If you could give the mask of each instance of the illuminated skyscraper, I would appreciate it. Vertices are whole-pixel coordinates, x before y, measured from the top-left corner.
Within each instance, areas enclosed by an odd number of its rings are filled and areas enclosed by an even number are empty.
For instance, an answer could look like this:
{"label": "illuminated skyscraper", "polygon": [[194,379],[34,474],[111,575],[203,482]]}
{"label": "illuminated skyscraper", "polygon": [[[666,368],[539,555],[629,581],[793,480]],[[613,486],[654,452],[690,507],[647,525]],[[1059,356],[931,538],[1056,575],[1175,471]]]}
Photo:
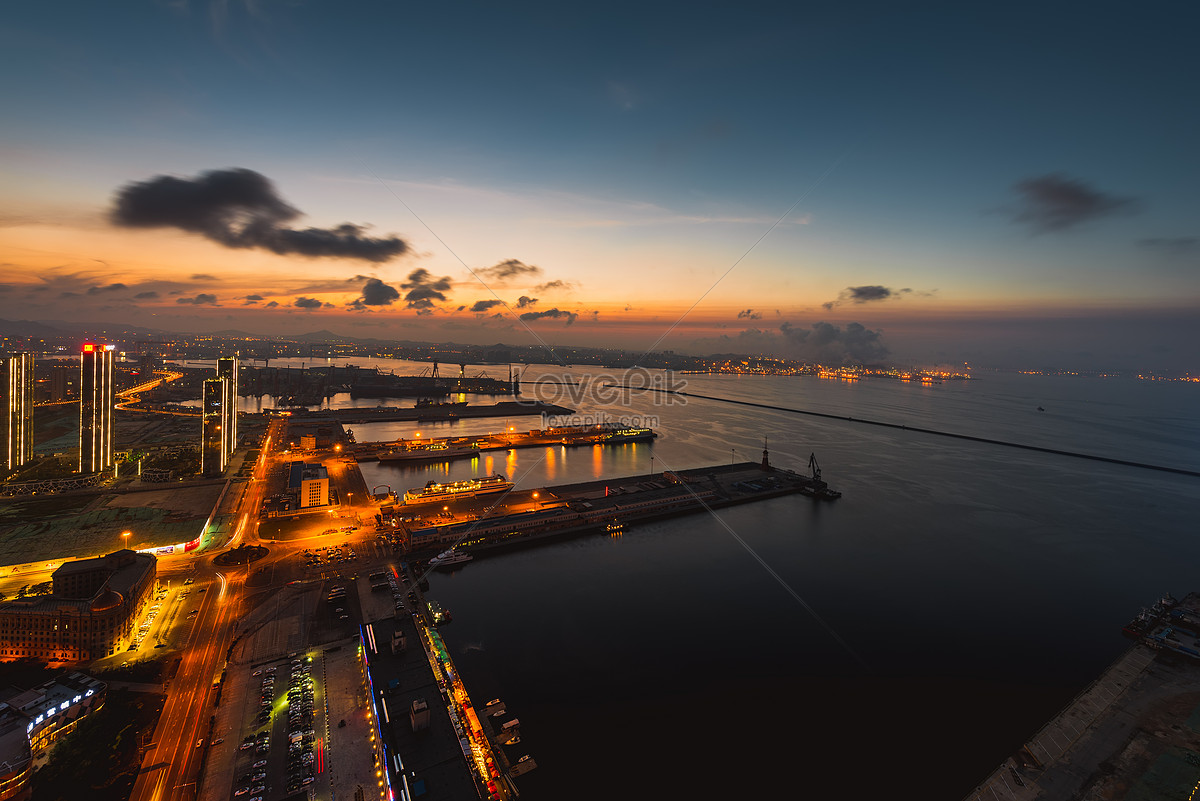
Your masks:
{"label": "illuminated skyscraper", "polygon": [[7,360],[7,397],[6,434],[7,453],[6,466],[10,471],[30,460],[33,454],[33,424],[34,354],[23,352],[11,355]]}
{"label": "illuminated skyscraper", "polygon": [[82,347],[80,389],[80,473],[93,473],[103,471],[112,465],[115,439],[114,378],[115,345],[85,343]]}
{"label": "illuminated skyscraper", "polygon": [[202,414],[201,470],[204,476],[217,476],[223,473],[227,464],[227,459],[225,450],[224,413],[226,406],[225,399],[228,381],[224,378],[214,378],[203,381]]}
{"label": "illuminated skyscraper", "polygon": [[218,359],[216,365],[217,377],[226,380],[222,404],[223,462],[227,465],[237,444],[238,371],[237,356]]}

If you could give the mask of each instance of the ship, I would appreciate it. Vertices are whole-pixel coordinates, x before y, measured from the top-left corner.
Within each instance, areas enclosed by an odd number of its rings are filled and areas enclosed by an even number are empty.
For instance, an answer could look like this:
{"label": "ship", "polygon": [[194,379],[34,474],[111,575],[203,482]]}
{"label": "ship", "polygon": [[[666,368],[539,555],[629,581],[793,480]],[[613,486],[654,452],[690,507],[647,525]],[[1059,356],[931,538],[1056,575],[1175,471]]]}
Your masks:
{"label": "ship", "polygon": [[445,483],[430,481],[423,487],[409,489],[404,496],[405,504],[415,504],[446,501],[511,490],[515,485],[509,481],[501,473],[490,477]]}
{"label": "ship", "polygon": [[453,402],[447,401],[435,401],[428,398],[422,398],[416,402],[414,408],[460,408],[468,405],[468,401],[457,401]]}
{"label": "ship", "polygon": [[449,610],[445,609],[432,599],[427,599],[426,605],[434,626],[441,625],[452,621],[452,616]]}
{"label": "ship", "polygon": [[480,455],[478,448],[462,447],[451,447],[442,442],[425,445],[413,446],[395,450],[379,452],[378,456],[379,462],[421,462],[444,461],[465,458],[474,458]]}
{"label": "ship", "polygon": [[439,568],[450,567],[472,561],[473,556],[463,551],[459,551],[447,550],[432,558],[429,563],[430,567]]}

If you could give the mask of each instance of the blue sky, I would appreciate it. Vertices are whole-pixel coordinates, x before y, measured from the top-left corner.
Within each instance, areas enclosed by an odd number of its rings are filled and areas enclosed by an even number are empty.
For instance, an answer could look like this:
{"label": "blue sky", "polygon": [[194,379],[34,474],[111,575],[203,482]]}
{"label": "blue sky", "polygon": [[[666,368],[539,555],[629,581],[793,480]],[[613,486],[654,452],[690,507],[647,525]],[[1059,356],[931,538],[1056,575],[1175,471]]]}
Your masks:
{"label": "blue sky", "polygon": [[[519,6],[405,6],[394,3],[30,3],[9,10],[0,43],[7,112],[1,125],[0,318],[128,319],[135,312],[165,328],[290,333],[326,328],[350,334],[488,342],[531,340],[638,347],[687,313],[662,346],[688,351],[740,341],[804,356],[802,343],[780,336],[780,324],[858,323],[880,332],[891,357],[911,361],[1033,358],[1195,370],[1199,289],[1200,107],[1194,102],[1196,10],[1186,4],[924,5],[858,4]],[[233,249],[176,226],[121,227],[110,220],[115,195],[131,183],[231,168],[254,170],[303,216],[290,225],[328,229],[347,221],[406,241],[409,250],[386,262]],[[515,304],[521,295],[564,314],[524,320],[469,312],[481,298]],[[419,267],[451,285],[432,306],[412,307],[402,286]],[[540,270],[485,287],[470,273],[513,258]],[[391,302],[363,305],[360,292],[368,276],[398,289]],[[1088,348],[1061,340],[1063,319],[1089,320]],[[1041,320],[1046,328],[1040,354],[1021,344]],[[67,286],[118,288],[89,295]]]}

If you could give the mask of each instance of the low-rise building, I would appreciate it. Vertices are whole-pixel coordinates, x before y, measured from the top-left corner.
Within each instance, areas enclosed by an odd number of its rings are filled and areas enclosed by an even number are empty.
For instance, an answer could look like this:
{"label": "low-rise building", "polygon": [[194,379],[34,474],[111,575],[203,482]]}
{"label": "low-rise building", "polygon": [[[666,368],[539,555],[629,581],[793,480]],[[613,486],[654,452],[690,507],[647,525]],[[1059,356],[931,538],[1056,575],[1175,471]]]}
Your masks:
{"label": "low-rise building", "polygon": [[132,641],[137,621],[145,612],[152,598],[156,580],[156,556],[125,549],[97,558],[67,562],[53,573],[51,594],[20,598],[0,603],[0,661],[34,658],[54,662],[85,662],[117,653]]}
{"label": "low-rise building", "polygon": [[327,469],[322,464],[307,464],[302,461],[291,462],[289,475],[288,492],[299,502],[295,505],[300,509],[305,509],[329,505],[329,481]]}
{"label": "low-rise building", "polygon": [[27,789],[33,760],[52,747],[57,740],[73,731],[83,718],[103,707],[107,684],[84,674],[75,672],[50,681],[31,690],[10,687],[0,691],[0,801],[20,796]]}

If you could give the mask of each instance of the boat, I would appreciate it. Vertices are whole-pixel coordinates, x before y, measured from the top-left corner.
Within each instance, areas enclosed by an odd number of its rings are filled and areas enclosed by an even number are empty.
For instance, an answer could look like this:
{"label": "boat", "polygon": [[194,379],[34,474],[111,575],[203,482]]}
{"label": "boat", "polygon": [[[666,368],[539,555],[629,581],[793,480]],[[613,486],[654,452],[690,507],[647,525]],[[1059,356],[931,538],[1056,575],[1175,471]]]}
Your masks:
{"label": "boat", "polygon": [[624,428],[613,430],[601,436],[600,442],[611,444],[614,443],[644,441],[656,439],[657,435],[652,429],[646,428]]}
{"label": "boat", "polygon": [[430,481],[423,487],[409,489],[404,496],[405,505],[447,501],[512,490],[514,483],[509,481],[501,473],[490,477],[445,483]]}
{"label": "boat", "polygon": [[432,443],[427,445],[411,446],[395,450],[383,451],[378,454],[378,461],[383,462],[426,462],[478,457],[480,453],[479,448],[461,447],[450,447],[444,443]]}
{"label": "boat", "polygon": [[430,567],[448,567],[468,562],[473,560],[473,556],[463,551],[459,551],[447,550],[432,558],[429,563]]}

